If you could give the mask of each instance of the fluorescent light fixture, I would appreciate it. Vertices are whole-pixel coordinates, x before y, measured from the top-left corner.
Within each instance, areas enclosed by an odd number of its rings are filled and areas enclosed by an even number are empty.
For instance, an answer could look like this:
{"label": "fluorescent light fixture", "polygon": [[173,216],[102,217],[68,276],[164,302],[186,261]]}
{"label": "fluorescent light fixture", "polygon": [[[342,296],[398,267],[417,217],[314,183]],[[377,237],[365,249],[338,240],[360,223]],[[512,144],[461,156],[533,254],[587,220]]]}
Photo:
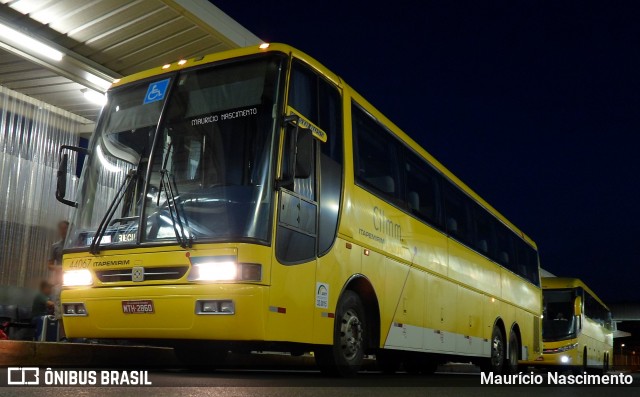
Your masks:
{"label": "fluorescent light fixture", "polygon": [[64,54],[56,49],[12,28],[0,23],[0,36],[10,45],[14,45],[18,48],[34,54],[38,54],[54,60],[59,61],[63,58]]}
{"label": "fluorescent light fixture", "polygon": [[84,89],[80,91],[82,91],[85,98],[89,101],[95,104],[100,106],[104,106],[106,104],[107,100],[106,96],[103,94],[93,90],[89,89]]}
{"label": "fluorescent light fixture", "polygon": [[112,82],[104,79],[93,74],[87,72],[86,75],[86,80],[98,86],[99,87],[104,89],[105,91],[111,86]]}

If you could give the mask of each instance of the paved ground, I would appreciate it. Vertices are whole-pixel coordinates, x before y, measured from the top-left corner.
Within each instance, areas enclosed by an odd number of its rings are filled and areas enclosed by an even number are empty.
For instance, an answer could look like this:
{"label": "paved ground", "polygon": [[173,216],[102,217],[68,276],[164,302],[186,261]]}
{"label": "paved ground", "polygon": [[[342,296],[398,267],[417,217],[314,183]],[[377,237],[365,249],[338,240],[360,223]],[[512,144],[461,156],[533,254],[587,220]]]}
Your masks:
{"label": "paved ground", "polygon": [[[114,387],[108,388],[88,387],[78,388],[56,387],[13,387],[0,389],[0,396],[6,397],[31,396],[63,397],[106,396],[128,397],[157,396],[248,396],[275,396],[294,397],[317,396],[325,397],[360,396],[366,397],[389,396],[395,397],[436,395],[440,397],[481,396],[517,397],[539,396],[543,393],[552,396],[556,395],[585,397],[596,396],[640,396],[640,374],[634,374],[634,387],[501,387],[481,386],[479,375],[451,374],[438,374],[428,377],[399,374],[389,376],[374,372],[365,372],[353,379],[340,379],[326,378],[314,371],[227,370],[210,373],[175,370],[150,372],[150,379],[153,383],[154,387]],[[6,370],[0,370],[0,377],[6,378]]]}

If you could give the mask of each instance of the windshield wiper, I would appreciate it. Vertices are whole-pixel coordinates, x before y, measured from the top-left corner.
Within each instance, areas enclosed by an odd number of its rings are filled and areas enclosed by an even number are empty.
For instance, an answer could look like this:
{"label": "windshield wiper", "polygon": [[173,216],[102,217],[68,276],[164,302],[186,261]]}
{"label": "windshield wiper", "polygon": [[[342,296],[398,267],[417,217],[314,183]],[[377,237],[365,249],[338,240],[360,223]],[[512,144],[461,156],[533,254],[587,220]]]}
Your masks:
{"label": "windshield wiper", "polygon": [[[166,168],[167,162],[173,146],[170,144],[163,160],[162,169],[160,170],[161,178],[157,199],[157,206],[160,206],[160,199],[163,186],[166,190],[167,202],[167,206],[172,223],[172,227],[174,231],[177,243],[183,248],[192,247],[193,243],[193,234],[190,229],[185,216],[184,224],[180,213],[179,208],[171,181],[171,177],[169,176],[169,172]],[[187,230],[185,233],[185,227]]]}
{"label": "windshield wiper", "polygon": [[120,186],[107,211],[103,217],[93,238],[90,248],[90,252],[95,255],[99,253],[99,249],[100,243],[109,224],[109,222],[115,213],[116,210],[132,183],[137,177],[137,169],[130,169],[125,178]]}

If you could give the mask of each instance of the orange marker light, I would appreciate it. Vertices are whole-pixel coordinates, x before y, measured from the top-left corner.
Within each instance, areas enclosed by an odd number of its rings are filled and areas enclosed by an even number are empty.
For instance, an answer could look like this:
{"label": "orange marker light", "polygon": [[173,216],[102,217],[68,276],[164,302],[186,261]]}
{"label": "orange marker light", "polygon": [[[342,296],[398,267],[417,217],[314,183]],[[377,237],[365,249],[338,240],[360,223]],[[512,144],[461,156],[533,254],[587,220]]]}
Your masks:
{"label": "orange marker light", "polygon": [[162,69],[167,69],[172,65],[168,64],[166,64],[162,66]]}
{"label": "orange marker light", "polygon": [[268,43],[263,43],[259,45],[259,48],[262,49],[266,49],[268,48],[270,44]]}
{"label": "orange marker light", "polygon": [[183,65],[188,61],[183,59],[178,61],[178,65]]}

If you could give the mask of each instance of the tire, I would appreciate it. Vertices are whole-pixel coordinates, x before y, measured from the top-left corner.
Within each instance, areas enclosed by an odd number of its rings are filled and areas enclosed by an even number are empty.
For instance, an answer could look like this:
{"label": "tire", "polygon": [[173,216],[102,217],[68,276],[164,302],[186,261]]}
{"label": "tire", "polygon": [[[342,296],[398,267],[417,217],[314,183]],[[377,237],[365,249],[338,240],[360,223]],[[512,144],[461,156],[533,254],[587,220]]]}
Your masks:
{"label": "tire", "polygon": [[604,356],[603,361],[602,374],[604,375],[608,373],[609,371],[609,358],[607,353],[605,353]]}
{"label": "tire", "polygon": [[500,328],[494,325],[490,342],[491,346],[491,354],[490,358],[483,360],[480,366],[483,372],[492,372],[495,374],[501,374],[505,363],[505,355],[506,353],[504,336]]}
{"label": "tire", "polygon": [[511,332],[510,335],[508,347],[509,354],[505,359],[503,367],[503,374],[508,375],[516,374],[518,371],[518,361],[520,345],[517,335],[513,332]]}
{"label": "tire", "polygon": [[376,362],[377,366],[383,373],[388,374],[393,374],[397,372],[400,368],[402,364],[401,356],[399,352],[393,350],[389,350],[379,349],[376,355]]}
{"label": "tire", "polygon": [[333,345],[318,347],[315,352],[316,362],[323,374],[333,376],[349,377],[355,375],[361,367],[365,353],[368,329],[363,305],[361,299],[355,292],[348,290],[343,293],[338,303],[335,315]]}
{"label": "tire", "polygon": [[228,350],[204,345],[205,346],[194,344],[174,345],[174,353],[177,359],[187,368],[197,370],[214,370],[224,365],[225,362],[228,355]]}
{"label": "tire", "polygon": [[587,351],[586,346],[583,351],[583,354],[582,365],[577,366],[573,366],[571,369],[573,374],[576,375],[580,375],[586,372],[587,372]]}

